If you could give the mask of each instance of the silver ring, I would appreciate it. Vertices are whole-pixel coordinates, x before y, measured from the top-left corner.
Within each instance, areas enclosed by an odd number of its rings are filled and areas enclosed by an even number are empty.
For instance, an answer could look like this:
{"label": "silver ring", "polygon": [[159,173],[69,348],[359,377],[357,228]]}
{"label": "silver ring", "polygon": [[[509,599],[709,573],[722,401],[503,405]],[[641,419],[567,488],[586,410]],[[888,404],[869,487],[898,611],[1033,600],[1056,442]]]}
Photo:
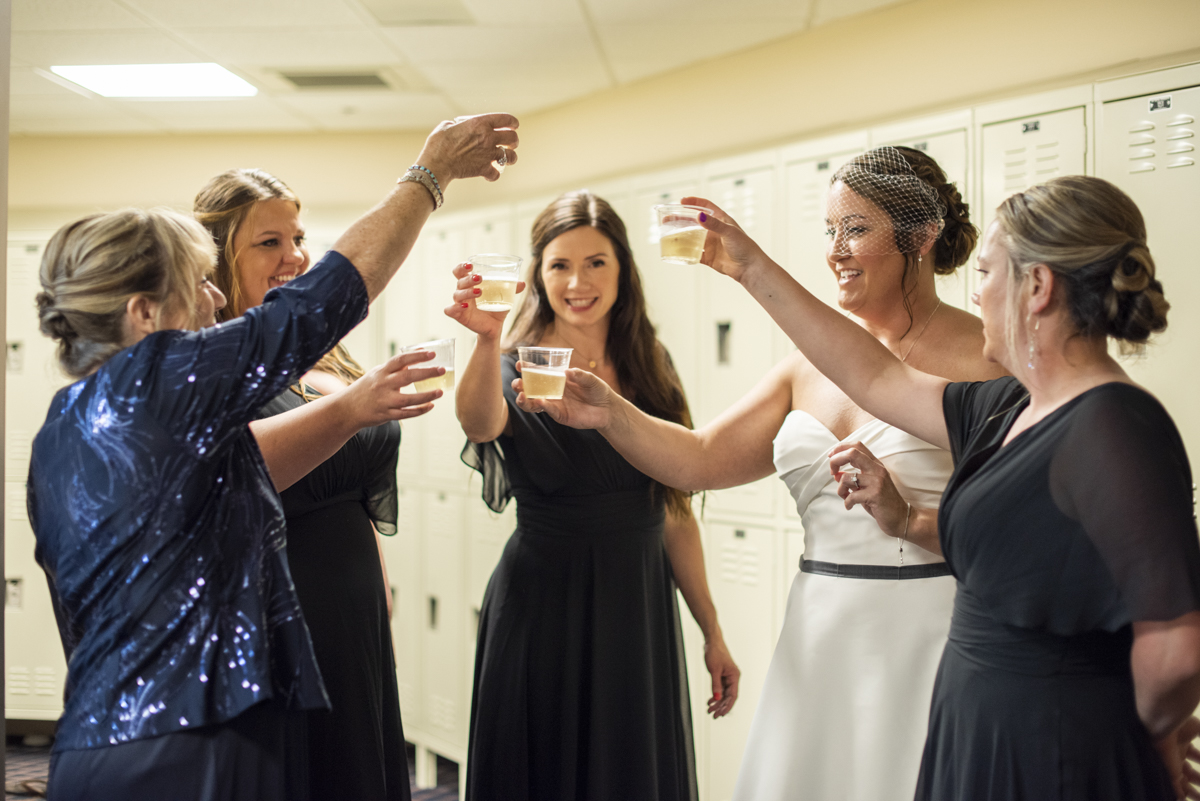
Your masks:
{"label": "silver ring", "polygon": [[508,164],[507,155],[507,149],[502,146],[498,146],[503,150],[501,156],[496,160],[496,164],[500,167],[504,167]]}
{"label": "silver ring", "polygon": [[852,474],[852,481],[855,489],[859,489],[860,485],[858,475],[857,473]]}

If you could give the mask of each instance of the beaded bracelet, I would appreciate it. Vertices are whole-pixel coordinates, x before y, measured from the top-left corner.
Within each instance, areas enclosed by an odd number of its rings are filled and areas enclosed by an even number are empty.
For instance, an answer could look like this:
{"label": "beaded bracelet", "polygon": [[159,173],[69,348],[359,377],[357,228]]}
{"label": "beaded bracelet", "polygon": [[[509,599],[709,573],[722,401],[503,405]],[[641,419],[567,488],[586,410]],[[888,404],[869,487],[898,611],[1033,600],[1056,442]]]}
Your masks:
{"label": "beaded bracelet", "polygon": [[442,191],[439,183],[433,172],[424,166],[418,164],[414,164],[408,169],[413,170],[419,170],[424,172],[430,177],[440,193]]}
{"label": "beaded bracelet", "polygon": [[410,169],[399,179],[398,183],[412,182],[421,184],[429,193],[434,203],[434,209],[435,211],[443,205],[444,199],[440,189],[426,172]]}

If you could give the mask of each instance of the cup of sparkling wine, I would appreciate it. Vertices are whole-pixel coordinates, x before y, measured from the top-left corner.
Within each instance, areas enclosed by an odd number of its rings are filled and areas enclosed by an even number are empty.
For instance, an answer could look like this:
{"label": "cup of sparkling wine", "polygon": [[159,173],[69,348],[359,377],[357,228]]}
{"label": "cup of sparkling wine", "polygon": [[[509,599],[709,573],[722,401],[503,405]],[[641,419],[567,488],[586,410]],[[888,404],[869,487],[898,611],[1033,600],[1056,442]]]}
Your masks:
{"label": "cup of sparkling wine", "polygon": [[658,216],[658,227],[660,238],[661,260],[669,263],[689,265],[699,263],[703,250],[707,231],[700,224],[699,215],[709,210],[703,207],[678,204],[661,204],[653,207]]}
{"label": "cup of sparkling wine", "polygon": [[446,391],[452,390],[455,385],[455,339],[451,338],[425,342],[408,346],[402,348],[400,353],[406,353],[418,351],[429,351],[435,354],[433,359],[425,362],[420,362],[412,366],[418,368],[445,367],[445,374],[415,382],[412,386],[412,392],[424,392],[440,389]]}
{"label": "cup of sparkling wine", "polygon": [[518,256],[499,254],[475,254],[468,259],[475,272],[481,276],[482,280],[477,287],[482,291],[475,299],[477,308],[483,311],[496,312],[510,310],[514,302],[522,259]]}
{"label": "cup of sparkling wine", "polygon": [[570,364],[572,348],[519,347],[519,355],[524,392],[527,398],[536,399],[561,399],[565,391],[566,379],[566,371]]}

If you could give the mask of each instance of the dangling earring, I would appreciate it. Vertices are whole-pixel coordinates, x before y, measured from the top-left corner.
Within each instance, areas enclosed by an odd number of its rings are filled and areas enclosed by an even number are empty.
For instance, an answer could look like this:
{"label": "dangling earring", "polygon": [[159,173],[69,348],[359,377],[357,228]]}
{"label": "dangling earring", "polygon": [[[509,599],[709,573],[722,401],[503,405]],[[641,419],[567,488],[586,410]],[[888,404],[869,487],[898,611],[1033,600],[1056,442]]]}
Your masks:
{"label": "dangling earring", "polygon": [[[1035,344],[1036,340],[1036,335],[1040,327],[1040,319],[1033,323],[1032,330],[1028,330],[1029,352],[1027,368],[1033,371],[1036,352]],[[1031,314],[1027,321],[1027,331],[1029,328],[1028,321],[1033,318]]]}

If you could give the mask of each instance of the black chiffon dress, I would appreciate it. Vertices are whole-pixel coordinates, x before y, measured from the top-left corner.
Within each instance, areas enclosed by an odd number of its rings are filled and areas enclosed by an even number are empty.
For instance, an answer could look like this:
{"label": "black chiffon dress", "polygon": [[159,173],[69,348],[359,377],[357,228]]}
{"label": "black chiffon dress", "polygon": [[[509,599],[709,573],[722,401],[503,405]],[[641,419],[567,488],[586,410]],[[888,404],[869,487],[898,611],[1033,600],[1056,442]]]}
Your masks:
{"label": "black chiffon dress", "polygon": [[935,685],[928,735],[916,795],[917,799],[988,801],[1174,801],[1166,769],[1136,711],[1130,660],[1133,622],[1170,620],[1200,608],[1200,546],[1193,512],[1191,472],[1180,436],[1161,404],[1142,389],[1121,383],[1104,384],[1079,395],[1000,447],[1015,418],[1028,404],[1027,392],[1015,379],[947,386],[943,403],[956,468],[943,497],[939,517],[941,547],[959,583],[950,634]]}
{"label": "black chiffon dress", "polygon": [[[358,801],[408,801],[410,790],[391,633],[386,609],[388,588],[383,579],[375,531],[393,536],[397,529],[397,494],[396,469],[400,436],[400,424],[391,422],[359,432],[331,457],[281,494],[287,524],[288,556],[290,569],[332,709],[310,713],[308,721],[309,771],[312,799],[354,799]],[[268,417],[304,406],[299,394],[288,389],[260,411],[260,417]]]}
{"label": "black chiffon dress", "polygon": [[463,460],[483,473],[485,501],[497,512],[515,497],[518,522],[486,590],[479,623],[465,798],[469,801],[681,801],[697,798],[688,688],[675,586],[663,542],[664,500],[651,492],[651,480],[624,460],[598,433],[562,427],[545,415],[525,413],[514,404],[515,355],[503,357],[502,372],[513,436],[464,449]]}

